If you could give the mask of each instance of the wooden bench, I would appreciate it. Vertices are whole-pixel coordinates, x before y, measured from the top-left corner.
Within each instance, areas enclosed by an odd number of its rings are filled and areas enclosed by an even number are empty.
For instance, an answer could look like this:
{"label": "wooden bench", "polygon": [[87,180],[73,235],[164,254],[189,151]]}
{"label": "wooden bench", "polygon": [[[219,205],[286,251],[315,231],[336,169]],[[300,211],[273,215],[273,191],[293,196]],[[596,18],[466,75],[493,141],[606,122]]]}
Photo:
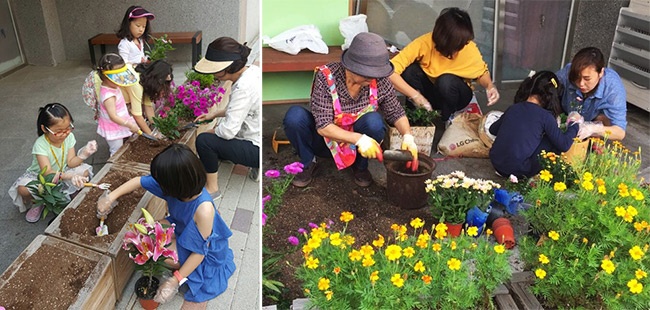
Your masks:
{"label": "wooden bench", "polygon": [[[172,40],[172,44],[191,44],[192,48],[192,68],[198,62],[199,56],[202,50],[202,31],[200,30],[193,32],[170,32],[152,33],[151,35],[157,38],[167,33],[168,39]],[[100,50],[102,55],[106,53],[106,45],[119,45],[120,40],[115,33],[101,33],[94,36],[88,40],[88,44],[90,53],[91,61],[94,67],[96,64],[95,50],[94,45],[100,45]]]}

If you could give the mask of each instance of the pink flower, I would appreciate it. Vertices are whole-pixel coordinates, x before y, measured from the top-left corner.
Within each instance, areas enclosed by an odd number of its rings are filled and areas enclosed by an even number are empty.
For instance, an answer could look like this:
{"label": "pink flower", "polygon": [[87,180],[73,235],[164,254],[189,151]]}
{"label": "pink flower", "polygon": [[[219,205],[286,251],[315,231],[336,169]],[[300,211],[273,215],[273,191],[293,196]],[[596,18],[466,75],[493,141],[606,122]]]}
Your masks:
{"label": "pink flower", "polygon": [[304,228],[300,228],[296,231],[301,234],[306,234],[307,232]]}
{"label": "pink flower", "polygon": [[264,196],[262,200],[263,204],[263,208],[264,210],[265,203],[271,200],[272,199],[271,195],[268,195]]}
{"label": "pink flower", "polygon": [[262,213],[262,224],[263,226],[266,225],[267,217],[268,216],[264,213]]}
{"label": "pink flower", "polygon": [[304,166],[302,163],[298,162],[294,162],[284,167],[284,171],[288,174],[295,175],[302,172],[304,167]]}
{"label": "pink flower", "polygon": [[280,176],[280,172],[277,170],[267,170],[264,175],[267,177],[274,179],[278,178]]}
{"label": "pink flower", "polygon": [[198,81],[192,81],[191,84],[193,86],[198,87],[200,86],[200,82]]}
{"label": "pink flower", "polygon": [[292,236],[288,237],[288,242],[291,244],[295,246],[299,245],[299,239],[295,236]]}
{"label": "pink flower", "polygon": [[311,221],[308,225],[312,228],[317,228],[320,227],[316,224],[312,222]]}

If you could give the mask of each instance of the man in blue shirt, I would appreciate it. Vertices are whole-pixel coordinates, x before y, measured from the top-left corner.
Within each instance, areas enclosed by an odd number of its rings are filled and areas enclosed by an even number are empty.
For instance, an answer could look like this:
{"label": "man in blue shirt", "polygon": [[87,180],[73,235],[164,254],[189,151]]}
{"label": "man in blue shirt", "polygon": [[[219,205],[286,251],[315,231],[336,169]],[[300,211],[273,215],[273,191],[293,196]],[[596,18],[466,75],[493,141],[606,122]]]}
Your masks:
{"label": "man in blue shirt", "polygon": [[594,47],[587,47],[580,50],[574,57],[572,61],[556,73],[560,81],[565,87],[562,99],[562,108],[566,114],[575,111],[584,117],[585,121],[599,122],[601,123],[589,123],[582,125],[578,137],[584,139],[591,136],[598,137],[606,137],[610,140],[622,140],[625,136],[626,124],[626,91],[620,77],[614,70],[604,67],[605,63],[602,52]]}

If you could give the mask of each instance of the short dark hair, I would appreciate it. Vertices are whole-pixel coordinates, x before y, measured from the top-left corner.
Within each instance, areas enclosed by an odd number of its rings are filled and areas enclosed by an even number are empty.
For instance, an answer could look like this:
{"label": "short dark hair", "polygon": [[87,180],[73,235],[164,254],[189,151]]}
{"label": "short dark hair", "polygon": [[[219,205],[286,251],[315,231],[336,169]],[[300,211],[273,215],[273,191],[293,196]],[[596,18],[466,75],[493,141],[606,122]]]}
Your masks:
{"label": "short dark hair", "polygon": [[594,47],[587,47],[582,49],[575,54],[571,63],[568,77],[570,82],[573,82],[575,85],[575,81],[579,80],[581,72],[586,68],[594,65],[596,72],[600,73],[605,66],[605,62],[604,57],[602,53],[598,48]]}
{"label": "short dark hair", "polygon": [[437,18],[433,29],[432,36],[433,41],[435,44],[435,49],[444,56],[451,59],[454,53],[459,51],[472,40],[474,39],[474,33],[472,23],[468,13],[465,11],[455,7],[451,7],[442,10],[439,17]]}
{"label": "short dark hair", "polygon": [[515,103],[526,101],[528,97],[535,95],[539,98],[540,104],[541,107],[552,112],[555,118],[563,112],[561,104],[561,99],[564,88],[555,74],[550,71],[539,71],[531,77],[527,77],[520,85],[515,95],[514,99]]}
{"label": "short dark hair", "polygon": [[[128,8],[126,12],[120,25],[120,28],[116,31],[116,35],[121,39],[125,38],[130,41],[134,39],[130,31],[130,24],[131,20],[129,17],[132,11],[138,8],[142,8],[141,6],[137,6],[133,5]],[[148,17],[146,20],[146,26],[142,36],[145,41],[147,40],[151,31],[150,21]]]}
{"label": "short dark hair", "polygon": [[209,48],[212,49],[219,50],[240,55],[240,59],[233,61],[233,63],[225,69],[224,69],[226,73],[236,73],[246,65],[251,49],[245,45],[247,43],[241,44],[234,39],[229,37],[219,37],[209,44]]}
{"label": "short dark hair", "polygon": [[37,120],[37,135],[40,136],[44,134],[42,127],[51,127],[55,124],[57,119],[64,119],[65,117],[69,117],[72,124],[74,121],[68,109],[63,105],[59,103],[49,103],[44,106],[39,108],[39,112]]}
{"label": "short dark hair", "polygon": [[171,85],[167,78],[169,75],[173,81],[173,72],[171,64],[163,60],[157,60],[149,64],[143,63],[136,66],[135,71],[140,73],[140,83],[143,88],[143,96],[142,100],[143,102],[146,95],[153,101],[166,97],[171,91]]}
{"label": "short dark hair", "polygon": [[174,143],[166,148],[154,157],[150,165],[151,176],[157,181],[161,188],[164,195],[173,197],[180,200],[190,198],[201,193],[206,183],[206,171],[197,155],[191,151],[189,147],[183,144]]}

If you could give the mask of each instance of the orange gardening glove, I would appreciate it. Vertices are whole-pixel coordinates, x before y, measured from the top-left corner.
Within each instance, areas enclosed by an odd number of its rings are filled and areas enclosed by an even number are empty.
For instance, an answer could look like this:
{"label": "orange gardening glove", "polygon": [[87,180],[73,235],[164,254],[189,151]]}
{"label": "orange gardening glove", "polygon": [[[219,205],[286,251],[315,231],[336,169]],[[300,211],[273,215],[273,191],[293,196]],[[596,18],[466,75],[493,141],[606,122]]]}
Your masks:
{"label": "orange gardening glove", "polygon": [[402,150],[406,150],[410,152],[413,158],[413,160],[406,163],[406,167],[410,169],[414,172],[418,171],[419,162],[418,159],[418,153],[417,146],[414,140],[414,137],[410,134],[405,134],[402,141],[401,148]]}

